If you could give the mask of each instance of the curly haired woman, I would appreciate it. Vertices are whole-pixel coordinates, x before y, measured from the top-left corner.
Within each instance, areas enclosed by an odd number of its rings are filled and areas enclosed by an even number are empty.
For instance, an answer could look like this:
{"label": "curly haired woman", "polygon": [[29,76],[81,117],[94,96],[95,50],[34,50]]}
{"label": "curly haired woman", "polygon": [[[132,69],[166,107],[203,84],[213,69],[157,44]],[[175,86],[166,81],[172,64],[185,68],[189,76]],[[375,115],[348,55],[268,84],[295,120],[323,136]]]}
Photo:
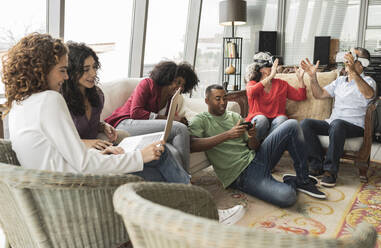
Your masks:
{"label": "curly haired woman", "polygon": [[124,130],[115,130],[112,126],[107,123],[100,121],[100,117],[104,104],[104,95],[101,89],[95,85],[98,83],[97,72],[101,65],[98,57],[94,51],[83,43],[70,42],[66,44],[69,48],[67,73],[69,78],[64,82],[61,88],[61,92],[64,97],[78,132],[82,140],[87,146],[102,150],[109,146],[113,143],[118,144],[122,139],[128,135]]}
{"label": "curly haired woman", "polygon": [[[111,115],[104,120],[116,128],[125,130],[133,136],[163,131],[166,123],[165,119],[169,108],[169,103],[173,95],[180,86],[183,90],[182,93],[189,93],[199,82],[197,75],[188,63],[183,63],[177,64],[171,61],[163,61],[156,65],[151,72],[149,77],[142,80],[137,86],[134,91],[124,105],[114,111]],[[187,121],[184,117],[176,116],[171,131],[168,141],[175,147],[177,152],[183,164],[184,168],[189,169],[190,140],[187,128]]]}
{"label": "curly haired woman", "polygon": [[8,109],[10,138],[12,142],[12,147],[16,153],[21,165],[27,168],[64,172],[102,174],[111,173],[124,173],[137,172],[151,180],[189,183],[189,176],[168,152],[164,152],[164,146],[158,146],[154,143],[140,150],[126,153],[121,148],[109,146],[102,153],[115,155],[105,156],[95,149],[87,149],[81,140],[75,127],[64,99],[58,92],[64,81],[68,79],[67,70],[68,65],[67,48],[61,40],[52,38],[49,34],[33,33],[21,39],[15,46],[11,48],[3,59],[3,82],[5,83],[6,105]]}
{"label": "curly haired woman", "polygon": [[306,99],[306,90],[303,78],[304,74],[303,70],[294,68],[299,82],[299,87],[297,90],[285,81],[275,78],[278,64],[278,58],[272,63],[272,56],[268,53],[260,52],[254,55],[254,63],[249,65],[246,69],[245,81],[247,82],[246,87],[246,91],[249,107],[249,112],[246,121],[250,121],[255,125],[257,132],[256,136],[259,141],[263,140],[271,132],[288,119],[285,112],[287,98],[296,101],[301,101]]}

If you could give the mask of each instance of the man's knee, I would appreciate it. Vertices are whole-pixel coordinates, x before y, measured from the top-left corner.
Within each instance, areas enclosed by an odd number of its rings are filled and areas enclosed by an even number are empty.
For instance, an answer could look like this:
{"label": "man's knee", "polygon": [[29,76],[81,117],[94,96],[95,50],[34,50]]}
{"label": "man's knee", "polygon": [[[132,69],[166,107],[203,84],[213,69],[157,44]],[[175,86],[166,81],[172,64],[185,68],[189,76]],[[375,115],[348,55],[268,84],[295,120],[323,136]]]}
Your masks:
{"label": "man's knee", "polygon": [[345,125],[345,121],[338,119],[333,120],[330,124],[330,128],[341,128]]}
{"label": "man's knee", "polygon": [[263,128],[264,128],[268,129],[269,127],[269,123],[268,118],[262,115],[259,115],[255,116],[252,120],[252,122],[255,122],[256,127]]}
{"label": "man's knee", "polygon": [[283,124],[284,127],[285,125],[290,129],[295,130],[299,130],[300,128],[300,126],[297,120],[295,119],[290,119],[286,120]]}
{"label": "man's knee", "polygon": [[312,119],[305,119],[300,122],[300,126],[301,126],[303,130],[306,129],[308,129],[312,127],[312,124],[314,120]]}
{"label": "man's knee", "polygon": [[332,121],[329,126],[329,132],[330,134],[339,133],[345,133],[345,123],[344,121],[339,119],[336,119]]}
{"label": "man's knee", "polygon": [[278,196],[278,200],[277,198],[278,203],[277,205],[282,208],[285,208],[293,206],[297,200],[297,197],[296,192],[292,187],[288,187],[287,190],[284,190],[281,195]]}

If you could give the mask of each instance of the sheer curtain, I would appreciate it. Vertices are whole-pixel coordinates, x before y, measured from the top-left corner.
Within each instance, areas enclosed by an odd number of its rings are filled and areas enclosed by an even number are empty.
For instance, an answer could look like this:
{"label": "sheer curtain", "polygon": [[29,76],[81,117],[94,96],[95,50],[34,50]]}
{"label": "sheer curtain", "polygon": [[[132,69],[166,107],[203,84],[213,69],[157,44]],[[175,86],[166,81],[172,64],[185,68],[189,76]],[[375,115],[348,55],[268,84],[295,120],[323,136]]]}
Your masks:
{"label": "sheer curtain", "polygon": [[360,0],[312,0],[308,1],[302,0],[291,0],[286,2],[285,37],[284,65],[297,65],[304,58],[308,57],[312,61],[313,57],[314,41],[314,36],[329,36],[333,39],[340,39],[340,50],[346,50],[356,45],[359,19]]}
{"label": "sheer curtain", "polygon": [[381,13],[381,0],[370,0],[369,3],[368,13],[367,26],[365,38],[365,48],[367,48],[371,54],[377,55],[381,55],[381,17],[380,19]]}
{"label": "sheer curtain", "polygon": [[[259,46],[259,31],[277,31],[277,20],[278,12],[277,0],[247,0],[247,21],[246,25],[238,26],[236,36],[243,38],[242,61],[242,78],[244,78],[245,72],[246,67],[253,62],[253,55],[258,52]],[[279,54],[279,49],[277,49],[277,50]],[[244,88],[244,86],[240,88]]]}

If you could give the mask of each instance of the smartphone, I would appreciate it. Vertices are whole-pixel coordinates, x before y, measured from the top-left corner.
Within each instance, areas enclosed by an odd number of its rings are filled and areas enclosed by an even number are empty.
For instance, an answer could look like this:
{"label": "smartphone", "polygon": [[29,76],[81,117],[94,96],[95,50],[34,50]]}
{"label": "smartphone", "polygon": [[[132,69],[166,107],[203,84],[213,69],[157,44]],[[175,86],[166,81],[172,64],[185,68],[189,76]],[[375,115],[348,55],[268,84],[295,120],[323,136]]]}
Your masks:
{"label": "smartphone", "polygon": [[248,130],[252,128],[253,126],[254,125],[250,122],[242,122],[244,123],[240,123],[240,125],[246,125],[246,129]]}

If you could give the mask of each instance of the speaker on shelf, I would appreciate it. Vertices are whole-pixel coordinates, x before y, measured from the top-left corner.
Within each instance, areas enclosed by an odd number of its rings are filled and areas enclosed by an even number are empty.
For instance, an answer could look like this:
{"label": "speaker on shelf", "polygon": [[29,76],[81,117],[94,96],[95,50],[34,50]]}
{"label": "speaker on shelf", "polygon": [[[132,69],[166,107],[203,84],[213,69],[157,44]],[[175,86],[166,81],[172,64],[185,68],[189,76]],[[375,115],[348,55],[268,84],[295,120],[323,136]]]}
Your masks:
{"label": "speaker on shelf", "polygon": [[315,36],[314,51],[314,56],[313,63],[315,64],[318,60],[320,61],[320,65],[328,65],[329,63],[330,43],[330,36]]}
{"label": "speaker on shelf", "polygon": [[273,55],[277,55],[277,32],[275,31],[259,31],[259,48],[258,52],[269,52]]}

